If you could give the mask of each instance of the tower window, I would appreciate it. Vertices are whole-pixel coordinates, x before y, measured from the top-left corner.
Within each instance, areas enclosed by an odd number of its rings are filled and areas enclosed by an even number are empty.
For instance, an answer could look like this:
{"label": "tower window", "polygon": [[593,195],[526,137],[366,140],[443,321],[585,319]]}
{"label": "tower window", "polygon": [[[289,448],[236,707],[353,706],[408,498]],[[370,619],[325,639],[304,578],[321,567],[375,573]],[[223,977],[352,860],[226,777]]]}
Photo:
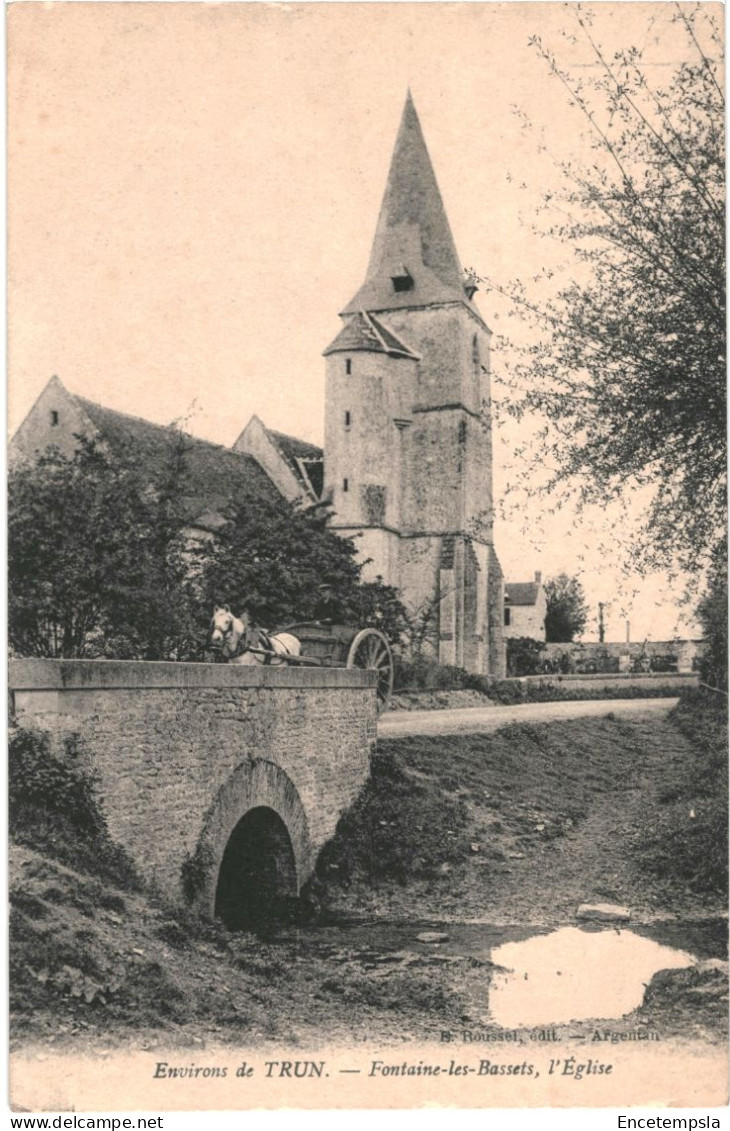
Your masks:
{"label": "tower window", "polygon": [[458,442],[461,446],[466,443],[467,431],[467,425],[466,420],[462,419],[459,423],[458,428]]}
{"label": "tower window", "polygon": [[352,360],[349,358],[345,358],[345,371],[347,375],[352,375]]}
{"label": "tower window", "polygon": [[55,408],[51,408],[51,428],[55,428],[58,423],[58,414]]}
{"label": "tower window", "polygon": [[395,292],[405,292],[414,289],[414,281],[408,270],[405,266],[399,266],[391,276],[393,287]]}
{"label": "tower window", "polygon": [[347,409],[344,414],[344,422],[345,428],[349,428],[351,425],[351,412]]}
{"label": "tower window", "polygon": [[343,484],[342,488],[343,492],[347,492],[349,488],[349,484],[348,479],[346,476],[344,479],[343,477]]}

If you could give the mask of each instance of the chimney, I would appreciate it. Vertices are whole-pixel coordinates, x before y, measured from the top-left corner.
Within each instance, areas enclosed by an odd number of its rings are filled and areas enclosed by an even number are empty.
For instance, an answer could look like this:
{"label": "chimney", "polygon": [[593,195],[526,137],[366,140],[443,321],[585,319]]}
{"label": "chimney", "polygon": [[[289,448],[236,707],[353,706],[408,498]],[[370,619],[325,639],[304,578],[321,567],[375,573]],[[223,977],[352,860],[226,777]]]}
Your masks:
{"label": "chimney", "polygon": [[535,583],[539,585],[541,583],[542,579],[542,575],[541,571],[536,571],[534,576],[535,580]]}

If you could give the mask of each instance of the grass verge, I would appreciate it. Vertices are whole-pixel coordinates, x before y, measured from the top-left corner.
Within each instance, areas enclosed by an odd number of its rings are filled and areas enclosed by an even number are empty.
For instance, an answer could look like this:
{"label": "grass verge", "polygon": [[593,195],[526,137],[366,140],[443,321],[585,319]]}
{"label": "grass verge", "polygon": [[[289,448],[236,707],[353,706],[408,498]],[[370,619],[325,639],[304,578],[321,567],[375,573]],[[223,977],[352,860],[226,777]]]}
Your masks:
{"label": "grass verge", "polygon": [[673,876],[700,892],[726,894],[728,882],[728,722],[726,701],[719,695],[698,689],[684,694],[670,717],[671,721],[688,740],[689,752],[667,758],[657,793],[658,804],[647,812],[648,825],[638,849],[646,871],[660,877]]}

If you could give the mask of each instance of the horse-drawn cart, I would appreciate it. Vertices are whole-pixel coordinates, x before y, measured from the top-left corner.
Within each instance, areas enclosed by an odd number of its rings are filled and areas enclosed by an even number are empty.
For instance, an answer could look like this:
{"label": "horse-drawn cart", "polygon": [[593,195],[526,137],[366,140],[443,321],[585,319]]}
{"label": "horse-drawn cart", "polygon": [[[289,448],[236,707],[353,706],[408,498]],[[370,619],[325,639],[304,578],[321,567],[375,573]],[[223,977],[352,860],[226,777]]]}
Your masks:
{"label": "horse-drawn cart", "polygon": [[388,705],[392,694],[394,673],[393,657],[389,642],[382,632],[372,627],[357,629],[351,626],[333,624],[316,621],[298,622],[270,632],[256,627],[244,608],[239,618],[233,615],[228,606],[216,606],[211,622],[210,646],[225,662],[237,664],[282,664],[374,670],[377,674],[377,690],[378,712],[383,711]]}
{"label": "horse-drawn cart", "polygon": [[394,673],[393,655],[389,642],[382,632],[374,628],[355,629],[351,626],[325,624],[318,622],[306,622],[290,625],[276,631],[290,633],[301,642],[301,655],[286,657],[286,663],[322,667],[353,668],[376,671],[378,678],[376,687],[379,713],[387,708],[392,694]]}

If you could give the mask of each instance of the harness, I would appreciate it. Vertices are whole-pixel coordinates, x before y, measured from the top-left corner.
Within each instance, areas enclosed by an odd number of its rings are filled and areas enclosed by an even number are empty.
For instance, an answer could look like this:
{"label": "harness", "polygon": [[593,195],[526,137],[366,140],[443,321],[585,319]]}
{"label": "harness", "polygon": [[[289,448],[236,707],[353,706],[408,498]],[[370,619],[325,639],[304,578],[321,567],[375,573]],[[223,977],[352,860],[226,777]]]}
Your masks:
{"label": "harness", "polygon": [[[255,640],[255,648],[264,653],[261,661],[263,665],[270,665],[274,657],[278,655],[290,655],[290,649],[280,640],[278,650],[271,635],[263,629],[257,629]],[[225,658],[229,662],[246,653],[251,647],[246,638],[245,631],[239,637],[235,650],[229,651]],[[232,622],[228,628],[222,631],[223,640],[226,647],[232,632]]]}
{"label": "harness", "polygon": [[266,652],[263,658],[263,666],[270,665],[272,657],[274,654],[274,646],[270,636],[265,630],[259,630],[257,642],[259,647]]}
{"label": "harness", "polygon": [[290,655],[290,649],[279,639],[279,652],[275,647],[273,639],[269,633],[262,629],[258,631],[258,645],[266,653],[263,659],[263,665],[270,665],[274,656],[283,654]]}
{"label": "harness", "polygon": [[229,654],[228,659],[229,662],[244,654],[247,650],[247,646],[245,640],[245,634],[241,634],[238,640],[235,650]]}

